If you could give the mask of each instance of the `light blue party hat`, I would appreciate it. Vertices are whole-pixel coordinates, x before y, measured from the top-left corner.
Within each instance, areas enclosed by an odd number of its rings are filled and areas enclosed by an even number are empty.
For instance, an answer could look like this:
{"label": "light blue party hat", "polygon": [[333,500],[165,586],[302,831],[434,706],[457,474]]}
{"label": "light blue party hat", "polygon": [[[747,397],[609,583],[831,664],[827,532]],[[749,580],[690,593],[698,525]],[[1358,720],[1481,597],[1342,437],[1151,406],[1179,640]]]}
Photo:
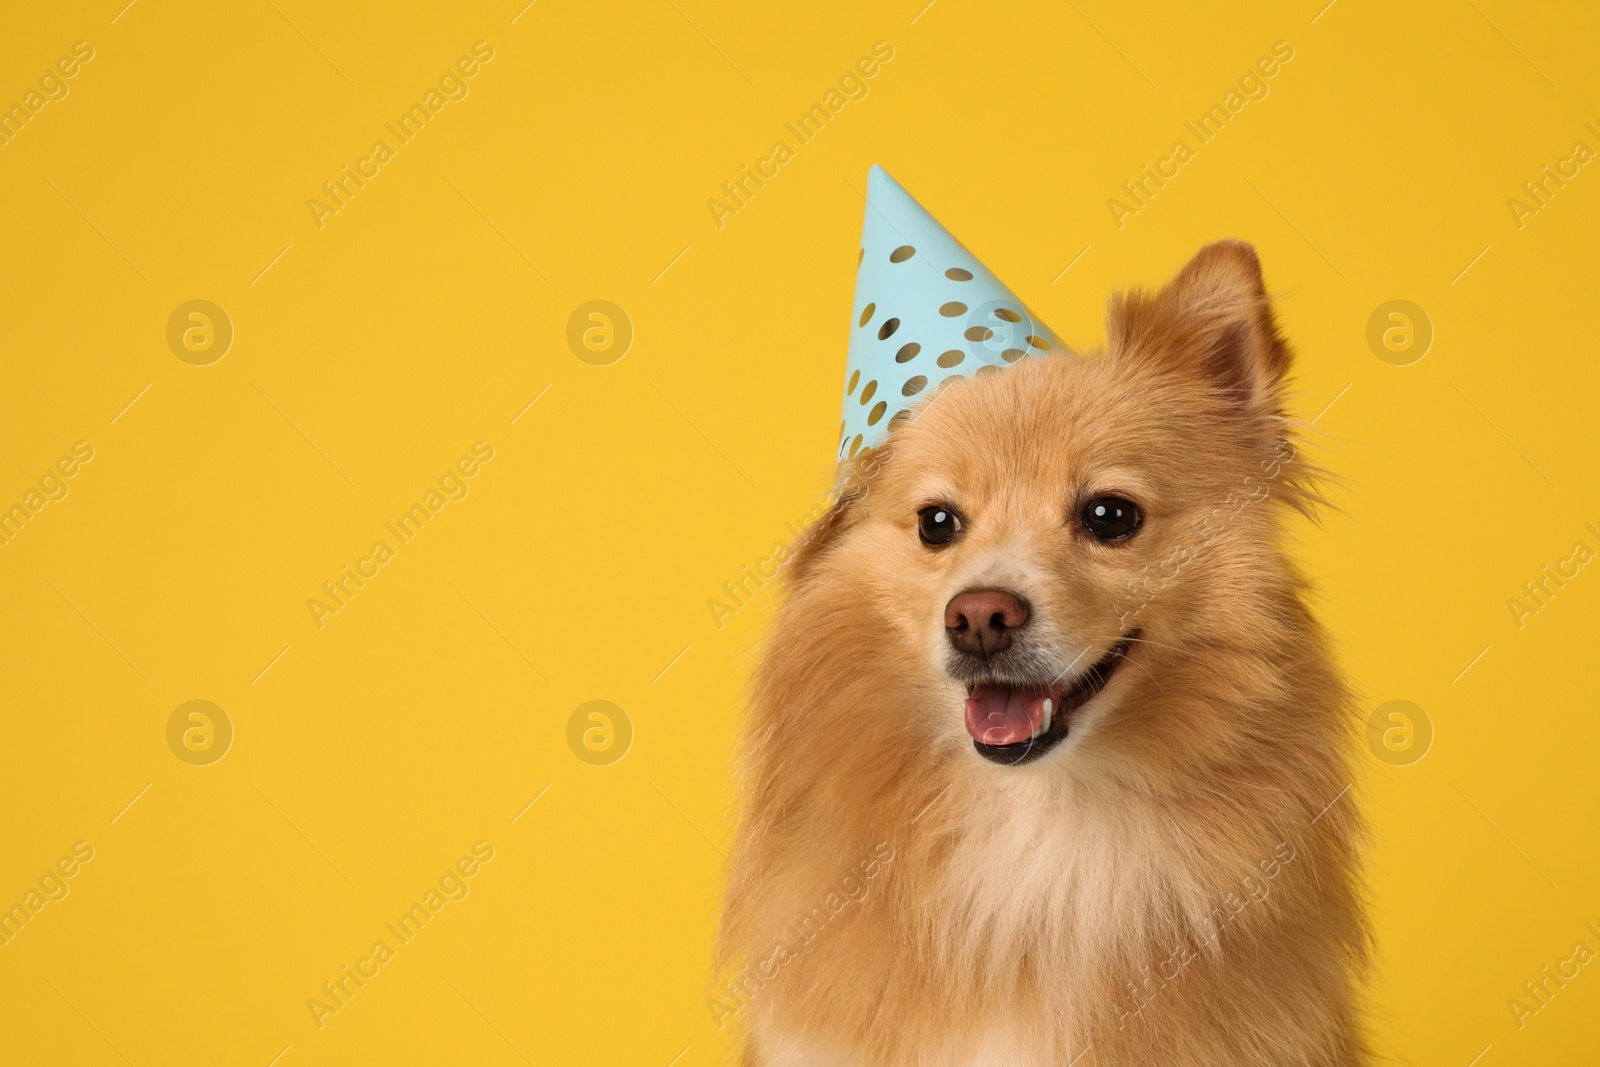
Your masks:
{"label": "light blue party hat", "polygon": [[945,380],[1003,368],[1027,356],[1063,350],[1064,344],[993,274],[879,166],[870,169],[850,340],[838,459],[881,445],[893,427],[913,416],[915,408]]}

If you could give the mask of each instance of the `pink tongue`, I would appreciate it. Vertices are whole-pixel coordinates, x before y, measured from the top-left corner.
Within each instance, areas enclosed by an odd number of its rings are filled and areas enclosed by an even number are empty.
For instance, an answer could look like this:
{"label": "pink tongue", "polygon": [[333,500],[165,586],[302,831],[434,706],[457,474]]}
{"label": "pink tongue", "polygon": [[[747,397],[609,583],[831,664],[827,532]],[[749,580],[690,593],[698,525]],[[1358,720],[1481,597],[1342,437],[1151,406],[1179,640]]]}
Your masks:
{"label": "pink tongue", "polygon": [[1043,704],[1049,692],[1041,686],[1018,689],[1000,683],[981,683],[975,687],[964,706],[966,727],[973,739],[986,745],[1006,745],[1028,741],[1043,723]]}

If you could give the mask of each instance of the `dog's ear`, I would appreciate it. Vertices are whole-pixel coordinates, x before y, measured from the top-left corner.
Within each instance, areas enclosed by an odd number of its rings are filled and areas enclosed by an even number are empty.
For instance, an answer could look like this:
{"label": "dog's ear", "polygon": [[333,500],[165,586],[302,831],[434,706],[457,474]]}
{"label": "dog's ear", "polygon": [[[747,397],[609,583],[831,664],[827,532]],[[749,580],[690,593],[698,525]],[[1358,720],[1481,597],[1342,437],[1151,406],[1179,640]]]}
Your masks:
{"label": "dog's ear", "polygon": [[851,458],[840,470],[839,477],[831,502],[823,514],[806,527],[791,546],[793,558],[789,568],[793,580],[803,580],[817,563],[860,518],[868,495],[883,466],[893,455],[893,444],[884,445],[864,451]]}
{"label": "dog's ear", "polygon": [[1240,241],[1221,241],[1204,247],[1156,296],[1136,293],[1113,300],[1108,328],[1113,350],[1129,361],[1161,365],[1204,381],[1242,406],[1257,412],[1277,412],[1280,407],[1280,392],[1292,355],[1277,328],[1256,253],[1251,245]]}
{"label": "dog's ear", "polygon": [[814,568],[818,560],[823,557],[845,531],[854,524],[859,512],[859,502],[865,492],[859,490],[846,490],[834,498],[823,514],[804,529],[791,546],[793,557],[790,567],[790,577],[796,581],[804,580]]}

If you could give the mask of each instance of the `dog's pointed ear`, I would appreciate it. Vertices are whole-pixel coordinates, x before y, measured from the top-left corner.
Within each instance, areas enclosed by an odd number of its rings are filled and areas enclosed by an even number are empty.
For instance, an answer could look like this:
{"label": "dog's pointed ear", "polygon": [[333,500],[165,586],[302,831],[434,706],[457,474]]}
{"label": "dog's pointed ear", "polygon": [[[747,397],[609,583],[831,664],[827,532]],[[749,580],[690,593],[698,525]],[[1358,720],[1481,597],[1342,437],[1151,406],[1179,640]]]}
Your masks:
{"label": "dog's pointed ear", "polygon": [[1155,296],[1137,293],[1113,300],[1108,329],[1114,352],[1130,362],[1158,365],[1201,379],[1245,409],[1276,413],[1281,407],[1281,387],[1291,361],[1291,351],[1277,329],[1257,255],[1251,245],[1240,241],[1221,241],[1206,246]]}

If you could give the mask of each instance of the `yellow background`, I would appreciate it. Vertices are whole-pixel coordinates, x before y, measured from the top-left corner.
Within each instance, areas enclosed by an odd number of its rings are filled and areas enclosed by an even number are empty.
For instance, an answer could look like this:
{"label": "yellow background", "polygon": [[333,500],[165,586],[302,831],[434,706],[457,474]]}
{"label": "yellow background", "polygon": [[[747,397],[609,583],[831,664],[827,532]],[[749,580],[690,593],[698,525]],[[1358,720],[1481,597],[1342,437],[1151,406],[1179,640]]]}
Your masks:
{"label": "yellow background", "polygon": [[[96,455],[0,554],[5,662],[0,903],[13,904],[79,839],[96,855],[0,954],[0,1060],[80,1064],[721,1063],[733,1052],[705,1006],[740,692],[776,591],[715,627],[706,602],[789,533],[827,488],[866,171],[881,162],[1072,343],[1095,345],[1108,292],[1164,281],[1205,241],[1234,235],[1256,243],[1299,356],[1295,409],[1342,483],[1323,528],[1304,527],[1297,548],[1365,708],[1403,698],[1424,708],[1436,736],[1421,762],[1388,766],[1363,749],[1358,793],[1375,826],[1370,885],[1381,954],[1369,1016],[1378,1046],[1400,1063],[1498,1066],[1579,1063],[1600,1037],[1600,965],[1589,965],[1519,1030],[1506,1003],[1600,924],[1594,654],[1600,566],[1590,564],[1519,630],[1506,603],[1600,525],[1595,412],[1598,167],[1591,163],[1519,230],[1505,202],[1600,125],[1599,17],[1590,5],[1472,2],[1184,5],[908,3],[765,6],[704,0],[368,5],[103,0],[9,10],[0,39],[0,102],[18,100],[79,39],[96,55],[1,153],[0,504],[12,505],[79,439]],[[469,489],[319,630],[305,605],[479,439],[496,449]],[[469,888],[319,1031],[306,1004],[479,839],[496,849]],[[1121,230],[1105,205],[1281,39],[1295,50],[1269,87]],[[320,230],[306,205],[480,39],[496,50],[469,87]],[[1367,317],[1391,298],[1425,308],[1437,335],[1421,362],[1395,368],[1367,348]],[[192,298],[225,308],[237,335],[220,363],[191,367],[167,348],[167,318]],[[223,707],[236,735],[220,763],[190,767],[166,746],[167,717],[192,698]],[[594,298],[624,307],[636,338],[613,366],[581,363],[564,340],[572,309]],[[567,747],[567,718],[592,698],[624,708],[636,736],[621,762],[592,767]],[[895,56],[808,146],[784,131],[881,39]],[[796,157],[720,230],[705,202],[782,138]]]}

